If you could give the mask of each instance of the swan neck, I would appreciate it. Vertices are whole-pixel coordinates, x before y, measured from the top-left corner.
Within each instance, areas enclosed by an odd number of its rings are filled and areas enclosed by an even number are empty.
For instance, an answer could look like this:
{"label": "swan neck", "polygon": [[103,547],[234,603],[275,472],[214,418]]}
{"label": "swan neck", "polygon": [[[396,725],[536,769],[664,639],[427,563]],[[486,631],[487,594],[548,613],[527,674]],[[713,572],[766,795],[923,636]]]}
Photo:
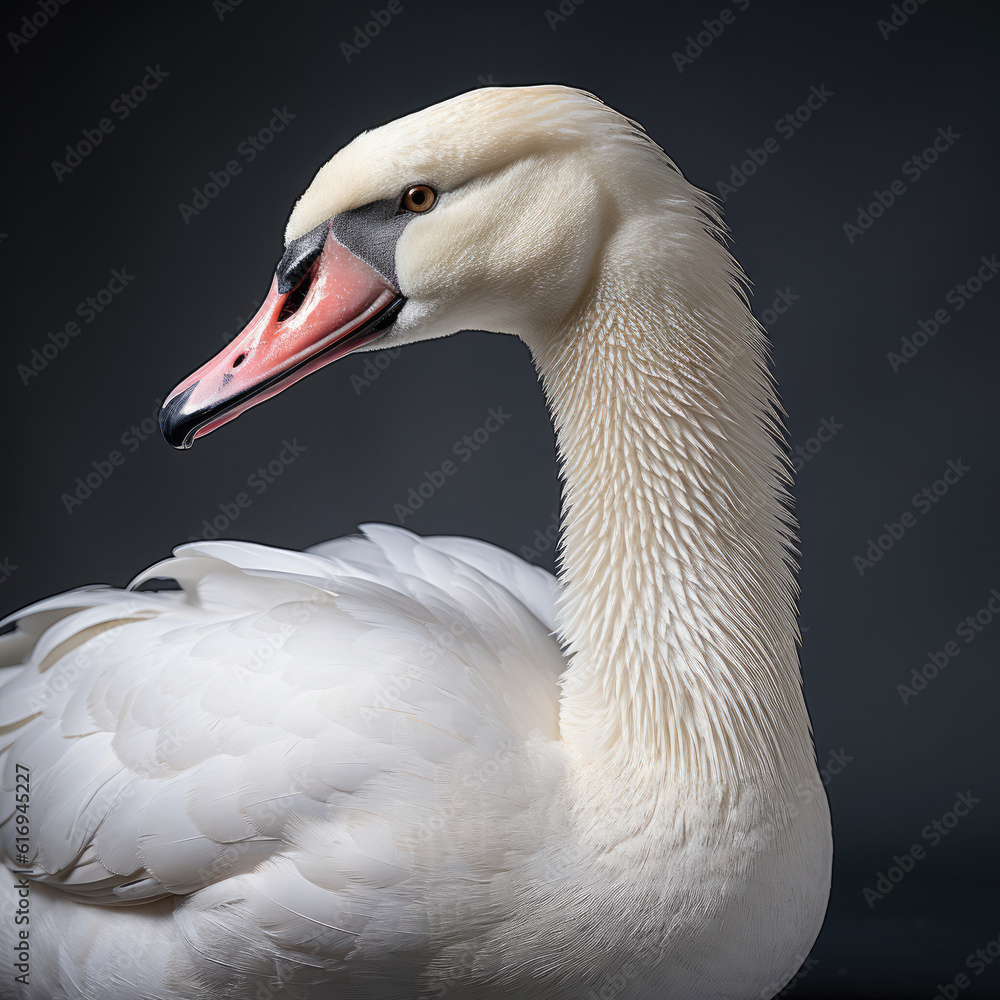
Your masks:
{"label": "swan neck", "polygon": [[[787,508],[783,459],[777,450],[781,432],[766,365],[766,344],[732,276],[735,264],[714,240],[703,246],[702,265],[670,280],[633,261],[631,268],[608,269],[564,329],[544,342],[530,343],[553,412],[565,483],[558,630],[570,659],[562,680],[561,730],[567,744],[584,759],[609,763],[617,770],[641,768],[661,781],[744,782],[749,777],[787,782],[787,773],[809,774],[816,771],[799,676],[793,557],[794,525]],[[703,267],[704,252],[716,254],[716,268]]]}

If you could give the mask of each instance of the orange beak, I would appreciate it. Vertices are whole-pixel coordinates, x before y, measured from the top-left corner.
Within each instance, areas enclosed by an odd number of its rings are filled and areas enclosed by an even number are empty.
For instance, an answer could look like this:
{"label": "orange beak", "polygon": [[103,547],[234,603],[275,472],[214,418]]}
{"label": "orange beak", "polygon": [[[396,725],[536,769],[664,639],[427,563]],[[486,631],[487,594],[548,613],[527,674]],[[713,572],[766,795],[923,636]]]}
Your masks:
{"label": "orange beak", "polygon": [[168,443],[179,449],[189,448],[195,439],[212,431],[309,374],[387,333],[406,300],[380,273],[345,248],[332,234],[328,234],[320,253],[292,290],[281,293],[277,275],[257,315],[229,346],[179,384],[166,399],[159,414],[160,429]]}

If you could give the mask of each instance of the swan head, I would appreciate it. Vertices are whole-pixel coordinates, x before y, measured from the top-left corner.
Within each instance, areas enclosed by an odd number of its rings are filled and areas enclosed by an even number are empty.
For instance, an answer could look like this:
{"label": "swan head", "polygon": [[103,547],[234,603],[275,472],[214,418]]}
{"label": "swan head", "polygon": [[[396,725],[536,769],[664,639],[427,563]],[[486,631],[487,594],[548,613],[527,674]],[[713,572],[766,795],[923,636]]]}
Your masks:
{"label": "swan head", "polygon": [[165,438],[179,449],[322,366],[352,352],[388,348],[472,328],[535,338],[562,328],[579,303],[629,219],[649,212],[650,201],[679,202],[679,187],[690,188],[663,153],[636,125],[582,90],[553,86],[478,89],[361,134],[324,165],[293,209],[285,232],[285,249],[264,304],[245,330],[222,352],[178,385],[165,402],[159,420]]}

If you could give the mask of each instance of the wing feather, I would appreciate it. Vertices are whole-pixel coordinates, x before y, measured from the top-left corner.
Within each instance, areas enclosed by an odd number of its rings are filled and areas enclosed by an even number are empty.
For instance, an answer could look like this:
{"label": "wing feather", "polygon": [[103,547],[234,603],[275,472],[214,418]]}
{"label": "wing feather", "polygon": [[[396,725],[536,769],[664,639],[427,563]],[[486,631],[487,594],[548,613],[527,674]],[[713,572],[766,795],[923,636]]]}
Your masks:
{"label": "wing feather", "polygon": [[8,858],[14,857],[14,763],[31,768],[32,865],[37,879],[97,903],[133,903],[191,892],[286,861],[327,900],[344,886],[389,887],[411,876],[407,855],[372,817],[427,802],[434,781],[458,754],[490,755],[536,733],[556,735],[556,682],[563,660],[553,637],[555,586],[552,576],[484,543],[455,538],[422,539],[401,529],[369,524],[362,535],[330,541],[305,552],[290,552],[242,542],[202,542],[186,545],[134,579],[132,589],[157,576],[174,578],[180,593],[86,588],[47,599],[11,617],[18,629],[0,638],[3,751],[0,845]]}

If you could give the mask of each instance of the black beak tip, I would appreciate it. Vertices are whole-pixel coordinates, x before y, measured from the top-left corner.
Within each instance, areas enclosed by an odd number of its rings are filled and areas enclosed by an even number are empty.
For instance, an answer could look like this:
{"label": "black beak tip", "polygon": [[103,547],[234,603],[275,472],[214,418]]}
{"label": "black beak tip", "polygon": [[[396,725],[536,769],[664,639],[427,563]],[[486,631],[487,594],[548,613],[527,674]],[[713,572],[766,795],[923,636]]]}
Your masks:
{"label": "black beak tip", "polygon": [[162,436],[173,447],[179,450],[185,450],[192,446],[195,433],[199,425],[204,422],[204,414],[196,411],[186,411],[186,404],[198,383],[194,383],[182,392],[168,400],[159,411],[158,421]]}

